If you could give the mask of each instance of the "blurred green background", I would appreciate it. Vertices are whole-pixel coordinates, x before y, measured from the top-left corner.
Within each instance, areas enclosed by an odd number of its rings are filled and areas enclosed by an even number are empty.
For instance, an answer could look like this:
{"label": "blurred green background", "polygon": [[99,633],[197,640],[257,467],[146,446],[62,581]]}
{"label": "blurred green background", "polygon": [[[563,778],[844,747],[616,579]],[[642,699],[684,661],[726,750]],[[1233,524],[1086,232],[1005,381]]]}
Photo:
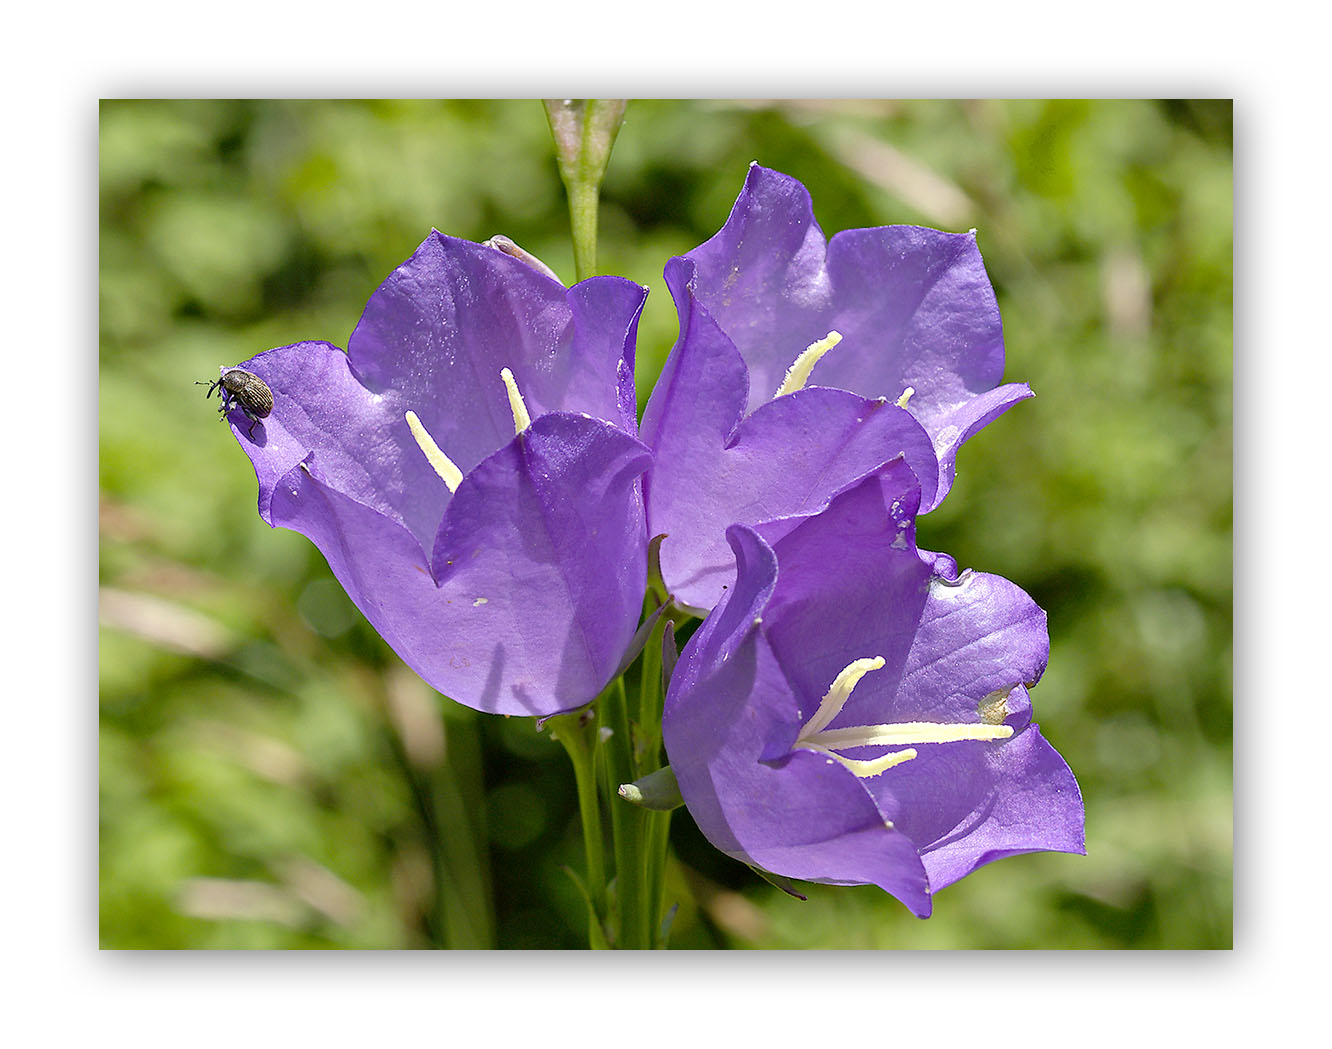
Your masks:
{"label": "blurred green background", "polygon": [[[404,668],[349,603],[311,543],[259,520],[253,472],[194,382],[270,347],[309,338],[345,345],[369,294],[433,227],[474,240],[504,232],[572,279],[566,206],[541,105],[530,101],[105,101],[100,108],[100,936],[107,948],[273,948],[582,947],[586,928],[576,889],[559,867],[583,865],[571,772],[562,750],[527,719],[485,718],[441,699]],[[675,315],[661,267],[721,226],[754,158],[804,181],[825,232],[900,222],[977,232],[1004,316],[1009,381],[1028,381],[1037,393],[966,445],[950,499],[920,523],[920,544],[1020,583],[1050,613],[1051,667],[1032,697],[1042,729],[1077,773],[1087,804],[1087,856],[1031,855],[1003,860],[943,891],[925,922],[876,889],[815,887],[801,904],[711,849],[682,809],[673,822],[673,947],[1230,948],[1232,941],[1232,108],[1229,101],[632,101],[604,185],[599,268],[652,286],[638,341],[641,404],[675,337]]]}

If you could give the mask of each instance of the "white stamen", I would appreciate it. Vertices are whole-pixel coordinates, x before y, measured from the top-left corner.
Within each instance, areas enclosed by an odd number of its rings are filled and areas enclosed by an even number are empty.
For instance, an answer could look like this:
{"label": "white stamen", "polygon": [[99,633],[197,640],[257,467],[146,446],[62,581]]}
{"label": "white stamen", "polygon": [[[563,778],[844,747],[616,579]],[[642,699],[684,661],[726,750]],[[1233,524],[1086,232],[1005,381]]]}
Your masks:
{"label": "white stamen", "polygon": [[830,749],[813,743],[797,744],[807,749],[820,752],[840,763],[859,778],[872,778],[891,768],[917,758],[917,752],[914,748],[890,753],[875,759],[861,760],[848,758],[834,752]]}
{"label": "white stamen", "polygon": [[[995,741],[1010,738],[1014,730],[1005,724],[912,722],[853,726],[830,729],[825,728],[842,710],[859,680],[870,671],[882,668],[886,661],[881,657],[856,659],[839,673],[814,714],[799,732],[794,746],[818,752],[840,763],[859,778],[870,778],[917,757],[918,753],[911,744],[939,744],[967,741]],[[836,752],[865,747],[907,745],[907,749],[895,751],[870,759],[853,759]]]}
{"label": "white stamen", "polygon": [[463,478],[462,472],[441,450],[413,411],[409,410],[405,414],[405,418],[414,438],[430,464],[445,483],[451,493],[456,491]]}
{"label": "white stamen", "polygon": [[501,377],[506,387],[516,433],[520,434],[531,425],[531,418],[524,401],[519,391],[513,375],[510,369],[506,367],[501,370]]}
{"label": "white stamen", "polygon": [[805,739],[820,731],[838,715],[861,678],[868,672],[882,668],[886,664],[882,657],[856,659],[838,674],[814,715],[800,731],[798,739]]}
{"label": "white stamen", "polygon": [[788,370],[773,399],[803,389],[813,368],[824,355],[842,341],[842,335],[836,331],[830,331],[827,336],[813,343],[798,356]]}
{"label": "white stamen", "polygon": [[896,401],[897,406],[905,409],[911,397],[914,395],[915,391],[913,387],[907,386],[902,394]]}

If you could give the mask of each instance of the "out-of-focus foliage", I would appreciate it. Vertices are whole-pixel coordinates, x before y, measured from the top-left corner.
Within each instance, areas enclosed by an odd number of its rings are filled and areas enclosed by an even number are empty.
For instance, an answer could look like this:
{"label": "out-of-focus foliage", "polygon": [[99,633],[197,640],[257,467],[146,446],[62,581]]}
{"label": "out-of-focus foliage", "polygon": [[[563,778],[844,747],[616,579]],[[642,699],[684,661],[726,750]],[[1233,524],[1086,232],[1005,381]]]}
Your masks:
{"label": "out-of-focus foliage", "polygon": [[[582,946],[586,932],[577,889],[560,866],[582,867],[572,776],[562,750],[528,720],[479,717],[430,693],[363,622],[308,541],[260,522],[252,472],[194,383],[271,346],[309,338],[344,345],[370,292],[434,227],[473,240],[503,232],[572,278],[566,210],[541,106],[535,102],[132,102],[104,102],[100,125],[101,939],[112,948]],[[1049,611],[1052,663],[1032,698],[1043,730],[1077,772],[1087,804],[1087,858],[1037,854],[1000,861],[942,892],[924,923],[877,890],[811,887],[808,903],[789,898],[707,846],[682,810],[674,820],[675,947],[1228,947],[1231,943],[1231,558],[1232,146],[1229,102],[653,102],[631,102],[605,184],[599,266],[652,287],[640,332],[639,396],[644,401],[676,333],[661,266],[720,227],[753,158],[805,181],[825,231],[902,222],[977,232],[1004,314],[1009,380],[1029,382],[1037,393],[966,446],[950,500],[920,523],[920,544],[1020,583]]]}

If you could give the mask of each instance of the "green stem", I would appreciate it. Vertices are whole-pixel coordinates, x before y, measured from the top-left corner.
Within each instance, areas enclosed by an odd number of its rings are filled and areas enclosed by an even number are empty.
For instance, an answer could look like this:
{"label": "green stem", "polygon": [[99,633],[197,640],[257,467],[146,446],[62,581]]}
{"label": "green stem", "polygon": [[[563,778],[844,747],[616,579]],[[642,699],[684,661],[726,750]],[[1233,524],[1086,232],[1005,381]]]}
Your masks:
{"label": "green stem", "polygon": [[587,881],[586,886],[593,903],[594,914],[589,915],[589,944],[594,947],[605,940],[598,925],[606,913],[606,879],[603,837],[594,752],[589,738],[595,730],[595,719],[586,716],[582,710],[549,719],[551,735],[563,745],[573,766],[584,840]]}
{"label": "green stem", "polygon": [[662,659],[662,640],[669,615],[669,610],[661,614],[650,633],[641,655],[639,693],[639,721],[642,731],[640,766],[650,772],[658,767],[660,742],[660,722],[662,711],[661,671]]}
{"label": "green stem", "polygon": [[[661,766],[661,728],[664,700],[662,673],[662,643],[667,624],[674,621],[676,610],[668,606],[659,617],[644,647],[640,667],[639,700],[639,722],[641,729],[642,750],[639,761],[639,769],[654,771]],[[664,878],[671,815],[670,811],[644,811],[645,829],[644,833],[646,912],[650,942],[654,947],[659,943],[661,923],[664,916]]]}
{"label": "green stem", "polygon": [[612,798],[611,817],[616,865],[616,893],[619,924],[616,946],[623,949],[643,949],[651,945],[644,884],[646,873],[643,850],[644,811],[635,806],[622,802],[618,797],[618,787],[637,778],[623,679],[618,677],[606,694],[601,709],[604,728],[611,729],[605,748],[608,793]]}
{"label": "green stem", "polygon": [[599,183],[580,183],[568,187],[568,191],[576,280],[580,281],[595,275],[599,202]]}
{"label": "green stem", "polygon": [[669,842],[669,831],[672,811],[646,811],[646,827],[647,889],[650,902],[650,934],[654,946],[666,947],[660,933],[665,914],[665,872]]}

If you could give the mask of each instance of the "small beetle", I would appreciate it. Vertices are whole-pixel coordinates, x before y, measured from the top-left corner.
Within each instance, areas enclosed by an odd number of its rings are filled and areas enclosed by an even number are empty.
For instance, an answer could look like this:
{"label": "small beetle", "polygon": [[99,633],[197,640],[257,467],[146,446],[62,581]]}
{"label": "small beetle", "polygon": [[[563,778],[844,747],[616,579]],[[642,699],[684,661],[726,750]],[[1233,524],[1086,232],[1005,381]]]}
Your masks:
{"label": "small beetle", "polygon": [[205,397],[210,397],[215,390],[220,390],[221,403],[219,409],[220,415],[223,419],[234,409],[239,408],[252,423],[249,434],[253,438],[254,425],[271,413],[273,406],[272,392],[264,381],[252,373],[239,368],[227,369],[217,380],[210,383]]}

